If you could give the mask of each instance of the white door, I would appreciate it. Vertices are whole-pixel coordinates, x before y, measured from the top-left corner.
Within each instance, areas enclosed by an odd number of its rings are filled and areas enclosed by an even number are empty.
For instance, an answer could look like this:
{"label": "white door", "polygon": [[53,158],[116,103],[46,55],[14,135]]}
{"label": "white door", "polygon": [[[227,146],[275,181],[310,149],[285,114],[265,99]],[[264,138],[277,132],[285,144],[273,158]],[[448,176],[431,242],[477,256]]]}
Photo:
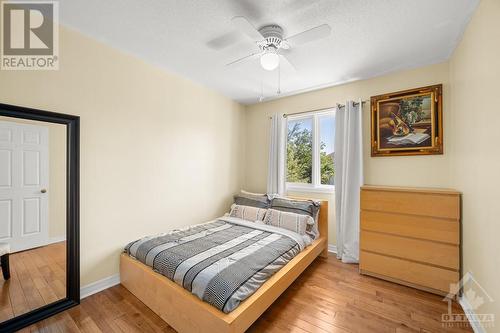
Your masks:
{"label": "white door", "polygon": [[0,242],[6,242],[10,244],[12,253],[48,244],[48,194],[49,172],[48,139],[49,133],[47,127],[0,121]]}

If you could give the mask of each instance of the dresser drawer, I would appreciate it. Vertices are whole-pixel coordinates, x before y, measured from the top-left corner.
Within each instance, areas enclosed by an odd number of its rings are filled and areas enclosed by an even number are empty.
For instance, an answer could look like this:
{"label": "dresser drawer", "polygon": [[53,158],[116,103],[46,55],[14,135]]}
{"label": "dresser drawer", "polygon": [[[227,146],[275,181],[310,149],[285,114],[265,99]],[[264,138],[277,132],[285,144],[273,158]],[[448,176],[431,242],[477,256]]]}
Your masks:
{"label": "dresser drawer", "polygon": [[389,279],[389,280],[423,288],[428,291],[438,292],[440,294],[448,294],[451,283],[456,283],[459,279],[459,273],[454,271],[431,266],[396,258],[389,257],[372,253],[361,251],[360,256],[360,267],[361,273],[363,273]]}
{"label": "dresser drawer", "polygon": [[420,262],[424,264],[430,264],[458,271],[459,267],[459,247],[455,245],[446,244],[423,240],[414,239],[367,231],[361,232],[361,249],[391,256]]}
{"label": "dresser drawer", "polygon": [[452,220],[412,215],[405,215],[371,211],[361,211],[361,227],[363,230],[376,231],[402,236],[410,237],[446,243],[458,245],[460,243],[459,234],[460,225],[458,220]]}
{"label": "dresser drawer", "polygon": [[455,220],[460,219],[459,200],[459,195],[448,195],[420,192],[387,191],[363,190],[361,193],[361,210],[367,210],[396,213],[408,215],[412,215],[429,216],[437,218],[445,218]]}

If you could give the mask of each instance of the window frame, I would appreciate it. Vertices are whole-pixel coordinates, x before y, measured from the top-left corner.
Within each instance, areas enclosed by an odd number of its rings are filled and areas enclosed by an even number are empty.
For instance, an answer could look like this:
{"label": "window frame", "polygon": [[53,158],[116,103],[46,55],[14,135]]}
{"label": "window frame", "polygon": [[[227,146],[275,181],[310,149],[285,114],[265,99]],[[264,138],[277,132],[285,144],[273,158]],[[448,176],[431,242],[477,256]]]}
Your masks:
{"label": "window frame", "polygon": [[285,141],[288,146],[287,134],[288,136],[288,125],[290,121],[310,119],[312,120],[312,175],[311,183],[305,183],[287,182],[288,171],[287,168],[287,159],[285,156],[285,188],[287,192],[305,192],[328,193],[335,193],[335,185],[327,185],[321,184],[321,174],[320,151],[320,131],[319,118],[326,115],[331,115],[335,118],[335,108],[309,113],[297,115],[290,115],[286,117],[286,124]]}

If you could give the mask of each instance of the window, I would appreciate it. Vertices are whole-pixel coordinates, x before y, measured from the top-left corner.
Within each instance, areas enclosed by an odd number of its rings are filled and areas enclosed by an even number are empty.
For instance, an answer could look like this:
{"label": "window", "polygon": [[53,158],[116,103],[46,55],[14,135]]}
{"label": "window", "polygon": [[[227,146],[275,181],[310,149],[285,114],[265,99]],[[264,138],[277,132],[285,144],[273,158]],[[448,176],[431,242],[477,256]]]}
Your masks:
{"label": "window", "polygon": [[313,142],[313,137],[312,132],[313,122],[313,118],[305,118],[307,119],[289,120],[288,123],[287,146],[287,182],[293,183],[312,184],[312,164]]}
{"label": "window", "polygon": [[334,150],[335,118],[334,110],[329,110],[318,113],[296,116],[289,116],[287,119],[287,137],[286,180],[287,190],[296,191],[310,191],[331,192],[334,188]]}

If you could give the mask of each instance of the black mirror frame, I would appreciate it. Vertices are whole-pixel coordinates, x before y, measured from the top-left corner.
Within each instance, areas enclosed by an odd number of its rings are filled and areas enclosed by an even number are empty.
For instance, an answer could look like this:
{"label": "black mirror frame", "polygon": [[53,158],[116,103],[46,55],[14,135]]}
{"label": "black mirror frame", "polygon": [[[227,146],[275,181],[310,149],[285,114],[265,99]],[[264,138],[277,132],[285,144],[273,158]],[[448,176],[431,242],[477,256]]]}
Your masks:
{"label": "black mirror frame", "polygon": [[80,118],[77,116],[57,113],[10,105],[0,103],[0,116],[4,116],[39,121],[63,124],[67,127],[67,232],[66,294],[66,298],[57,301],[8,320],[0,324],[0,332],[13,332],[49,317],[79,304],[80,298],[79,223],[79,150],[80,141],[79,126]]}

